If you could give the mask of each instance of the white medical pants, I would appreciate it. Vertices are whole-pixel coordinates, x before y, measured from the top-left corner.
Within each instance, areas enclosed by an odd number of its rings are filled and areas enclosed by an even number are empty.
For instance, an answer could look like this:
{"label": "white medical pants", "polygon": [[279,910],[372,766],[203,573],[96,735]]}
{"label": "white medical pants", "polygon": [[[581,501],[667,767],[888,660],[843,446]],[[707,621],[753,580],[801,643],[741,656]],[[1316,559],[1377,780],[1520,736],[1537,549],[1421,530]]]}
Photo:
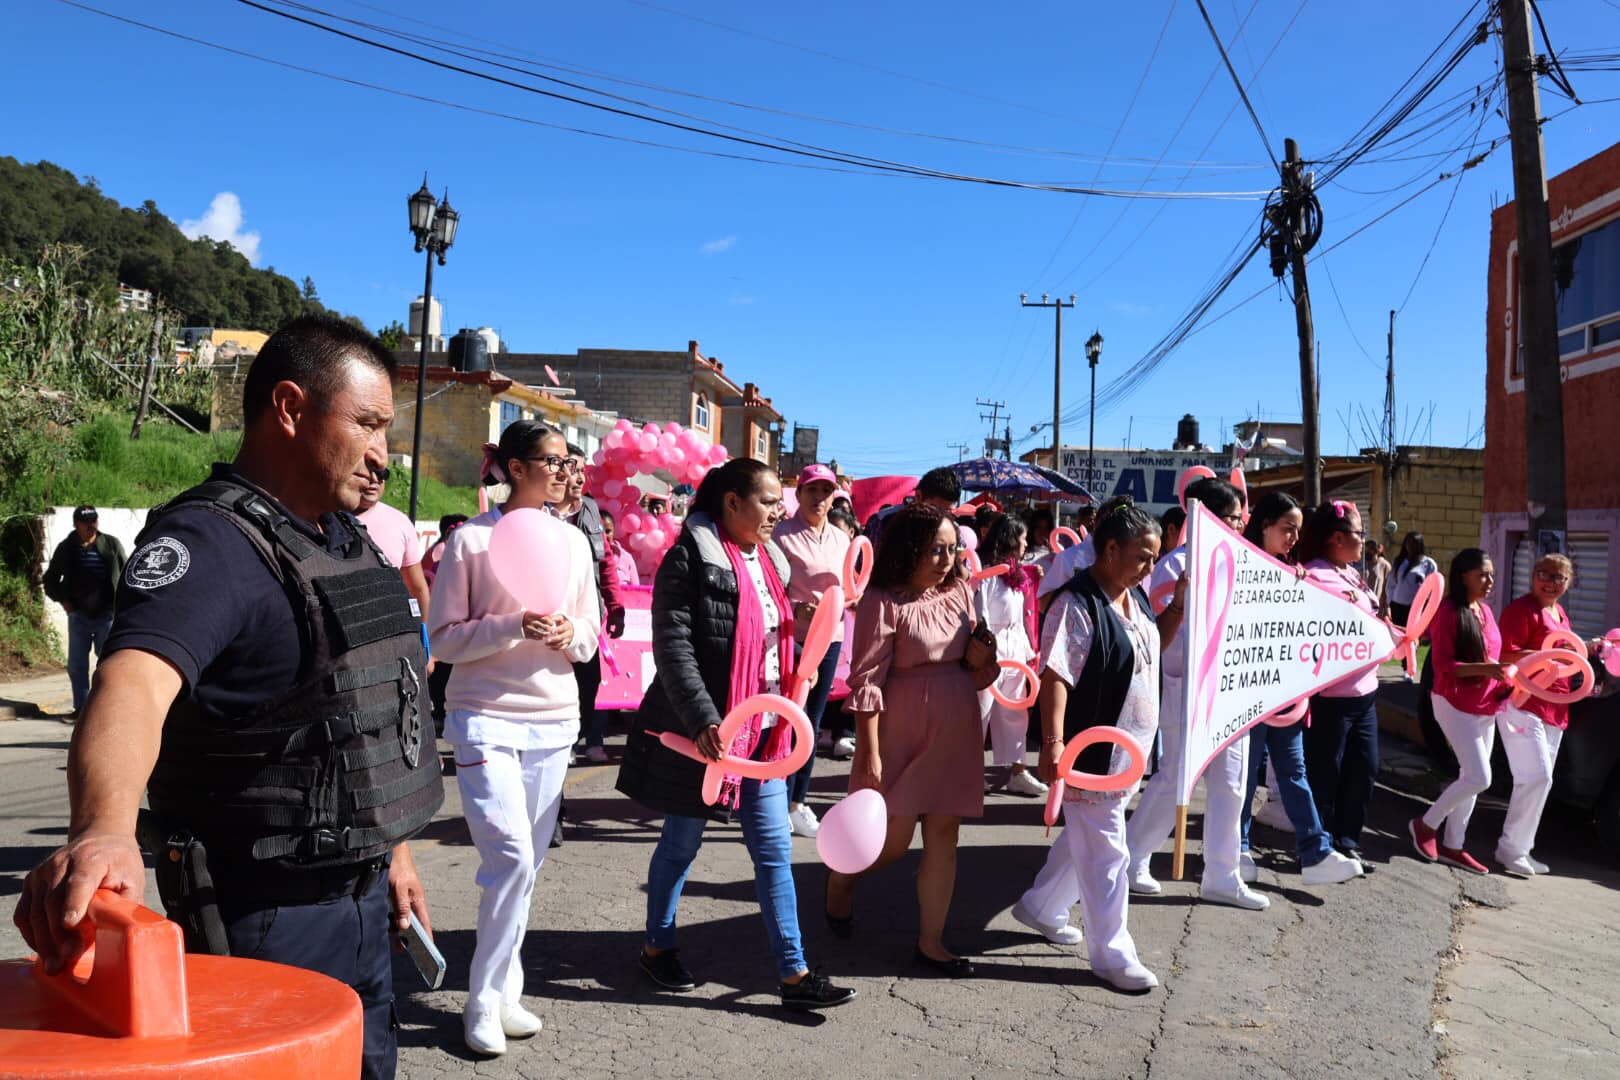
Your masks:
{"label": "white medical pants", "polygon": [[1444,831],[1439,841],[1444,848],[1463,849],[1467,827],[1476,803],[1477,796],[1489,787],[1491,780],[1490,760],[1496,732],[1495,717],[1467,713],[1458,709],[1438,693],[1431,693],[1431,700],[1436,721],[1447,738],[1459,765],[1459,775],[1442,793],[1422,816],[1423,823],[1437,832],[1444,822]]}
{"label": "white medical pants", "polygon": [[1023,894],[1021,903],[1043,925],[1054,927],[1068,926],[1071,907],[1078,901],[1091,966],[1094,971],[1115,970],[1139,963],[1137,951],[1127,927],[1129,854],[1125,841],[1125,810],[1128,796],[1083,802],[1063,801],[1064,828],[1052,842],[1047,859],[1031,887]]}
{"label": "white medical pants", "polygon": [[532,894],[557,820],[562,787],[570,758],[570,747],[519,750],[500,746],[454,745],[457,778],[464,813],[480,862],[475,881],[481,889],[475,947],[469,974],[468,1012],[497,1013],[502,1004],[518,1004],[523,988],[522,943],[527,930]]}
{"label": "white medical pants", "polygon": [[1554,765],[1564,732],[1561,728],[1546,724],[1537,715],[1508,705],[1497,717],[1497,724],[1512,773],[1514,783],[1502,834],[1497,846],[1497,857],[1504,862],[1528,855],[1532,852],[1541,817],[1551,789]]}
{"label": "white medical pants", "polygon": [[[1239,870],[1242,807],[1247,794],[1248,737],[1241,736],[1215,757],[1201,778],[1207,792],[1203,825],[1203,890],[1234,894],[1242,883]],[[1129,822],[1128,837],[1132,871],[1147,870],[1151,857],[1174,832],[1178,777],[1182,767],[1183,754],[1181,716],[1184,680],[1166,675],[1161,701],[1162,751],[1158,768],[1148,783]]]}

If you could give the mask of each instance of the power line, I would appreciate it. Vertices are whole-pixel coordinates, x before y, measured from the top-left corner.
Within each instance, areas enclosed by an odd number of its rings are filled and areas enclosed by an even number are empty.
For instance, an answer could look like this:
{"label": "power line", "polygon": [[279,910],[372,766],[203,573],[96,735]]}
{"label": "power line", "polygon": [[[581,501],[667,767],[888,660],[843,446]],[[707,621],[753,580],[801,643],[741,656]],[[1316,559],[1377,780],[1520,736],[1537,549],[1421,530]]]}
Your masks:
{"label": "power line", "polygon": [[[436,58],[370,38],[254,0],[236,0],[240,5],[384,52],[447,71],[559,101],[692,134],[786,154],[882,172],[1003,187],[1073,194],[1095,194],[1121,198],[1163,197],[1168,198],[1193,197],[1193,193],[1124,193],[1095,188],[967,175],[934,168],[851,153],[811,144],[731,134],[698,124],[652,116],[642,112],[531,85]],[[1259,192],[1221,192],[1221,197],[1252,197]],[[567,82],[546,76],[537,76],[558,84]],[[619,97],[586,88],[588,92],[610,97]],[[75,0],[58,0],[79,7]]]}
{"label": "power line", "polygon": [[1275,166],[1280,167],[1277,163],[1275,155],[1271,150],[1263,126],[1231,61],[1209,14],[1203,0],[1195,0],[1211,36],[1232,79],[1239,96],[1251,119],[1266,151]]}

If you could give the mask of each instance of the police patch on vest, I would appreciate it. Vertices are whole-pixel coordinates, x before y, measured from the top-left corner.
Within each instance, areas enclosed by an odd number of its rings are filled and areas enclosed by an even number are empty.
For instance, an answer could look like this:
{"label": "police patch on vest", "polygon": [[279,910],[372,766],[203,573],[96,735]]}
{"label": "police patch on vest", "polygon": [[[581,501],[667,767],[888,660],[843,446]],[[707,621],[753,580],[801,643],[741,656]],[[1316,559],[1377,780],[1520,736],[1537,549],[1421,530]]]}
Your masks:
{"label": "police patch on vest", "polygon": [[191,561],[189,551],[183,543],[171,537],[160,537],[138,549],[129,559],[126,567],[125,582],[132,587],[147,590],[163,587],[181,579],[189,569]]}

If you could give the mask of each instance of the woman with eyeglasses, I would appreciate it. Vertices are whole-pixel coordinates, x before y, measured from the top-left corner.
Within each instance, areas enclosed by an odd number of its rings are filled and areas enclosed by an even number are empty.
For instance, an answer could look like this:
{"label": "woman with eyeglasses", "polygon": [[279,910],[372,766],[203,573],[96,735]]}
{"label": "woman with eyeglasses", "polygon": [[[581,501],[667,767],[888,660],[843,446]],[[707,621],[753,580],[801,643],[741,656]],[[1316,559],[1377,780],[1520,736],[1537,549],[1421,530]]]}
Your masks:
{"label": "woman with eyeglasses", "polygon": [[[1143,586],[1159,557],[1160,523],[1125,496],[1102,505],[1089,538],[1097,556],[1093,564],[1077,573],[1052,602],[1042,628],[1040,653],[1042,723],[1041,780],[1052,783],[1065,743],[1089,727],[1118,726],[1147,750],[1160,726],[1160,639]],[[1125,809],[1135,789],[1101,792],[1066,786],[1063,804],[1064,825],[1033,884],[1012,908],[1013,918],[1057,944],[1087,943],[1092,974],[1124,992],[1146,992],[1159,984],[1155,975],[1141,963],[1127,924],[1131,853],[1126,841]],[[1128,761],[1125,750],[1100,743],[1080,753],[1077,768],[1098,775],[1121,771]],[[1072,907],[1079,903],[1084,933],[1069,925]]]}
{"label": "woman with eyeglasses", "polygon": [[[1165,843],[1175,828],[1179,781],[1184,753],[1182,717],[1185,697],[1186,636],[1183,631],[1188,555],[1184,544],[1160,560],[1153,571],[1150,592],[1163,652],[1163,747],[1158,765],[1130,820],[1128,836],[1130,854],[1129,889],[1148,896],[1162,893],[1162,887],[1150,872],[1151,858]],[[1268,897],[1247,887],[1254,878],[1252,861],[1245,870],[1241,852],[1241,818],[1248,777],[1248,741],[1240,738],[1221,751],[1203,772],[1206,800],[1203,828],[1203,871],[1199,896],[1206,901],[1252,910],[1265,910],[1269,905]],[[1243,496],[1230,482],[1206,477],[1187,486],[1186,500],[1200,503],[1235,533],[1244,528]]]}
{"label": "woman with eyeglasses", "polygon": [[[1318,815],[1307,777],[1304,747],[1304,718],[1284,728],[1262,723],[1252,728],[1249,737],[1250,762],[1246,795],[1242,804],[1242,858],[1245,873],[1258,873],[1250,853],[1251,806],[1260,773],[1268,758],[1274,767],[1268,777],[1268,797],[1279,800],[1295,833],[1295,847],[1305,885],[1340,884],[1363,874],[1361,864],[1335,851]],[[1245,539],[1279,561],[1288,562],[1299,536],[1304,516],[1297,500],[1283,492],[1268,492],[1257,501],[1244,532]]]}
{"label": "woman with eyeglasses", "polygon": [[[1379,767],[1376,703],[1378,680],[1377,667],[1329,685],[1310,698],[1312,721],[1305,734],[1306,774],[1319,815],[1337,851],[1365,866],[1360,847],[1361,835]],[[1308,580],[1344,598],[1376,619],[1377,603],[1357,569],[1365,538],[1361,515],[1354,503],[1336,500],[1310,509],[1305,516],[1295,560],[1306,568]]]}
{"label": "woman with eyeglasses", "polygon": [[1457,759],[1460,773],[1424,814],[1409,821],[1408,830],[1417,854],[1426,861],[1436,861],[1484,875],[1487,868],[1464,849],[1465,833],[1478,796],[1490,786],[1490,760],[1495,738],[1497,716],[1509,689],[1502,680],[1501,636],[1487,600],[1494,586],[1494,563],[1482,549],[1470,548],[1460,551],[1451,561],[1446,599],[1440,605],[1429,627],[1434,683],[1431,699],[1435,717]]}
{"label": "woman with eyeglasses", "polygon": [[[868,874],[904,856],[921,822],[923,853],[917,876],[919,931],[913,959],[927,973],[954,978],[973,976],[973,963],[949,949],[942,939],[955,883],[960,819],[983,813],[983,737],[976,694],[999,674],[992,650],[975,640],[972,589],[958,559],[957,524],[939,508],[919,502],[904,507],[886,521],[868,589],[858,607],[849,683],[858,732],[849,790],[875,788],[884,795],[889,816],[885,845]],[[825,914],[831,930],[843,939],[852,935],[854,890],[858,875],[828,873]]]}
{"label": "woman with eyeglasses", "polygon": [[490,536],[503,515],[519,509],[543,509],[564,499],[568,475],[564,437],[536,421],[522,419],[506,428],[497,446],[486,446],[485,485],[508,484],[508,500],[461,525],[450,535],[437,574],[428,621],[429,640],[436,655],[455,666],[446,690],[445,738],[452,746],[463,810],[480,862],[476,878],[481,892],[464,1018],[464,1041],[476,1054],[504,1054],[507,1038],[535,1035],[542,1022],[521,1004],[524,976],[520,950],[527,928],[532,894],[556,823],[563,781],[580,724],[580,701],[573,666],[596,652],[601,626],[592,552],[582,532],[564,528],[569,557],[565,565],[535,563],[533,573],[566,575],[565,600],[557,612],[528,611],[497,580],[489,554]]}
{"label": "woman with eyeglasses", "polygon": [[[1552,783],[1553,769],[1563,736],[1569,724],[1569,707],[1533,697],[1521,708],[1508,702],[1495,717],[1514,782],[1502,833],[1497,843],[1495,857],[1504,870],[1519,876],[1549,873],[1549,867],[1533,856],[1534,843]],[[1573,580],[1573,563],[1563,554],[1546,554],[1535,563],[1530,591],[1507,605],[1500,621],[1502,662],[1513,663],[1542,648],[1546,637],[1555,630],[1571,631],[1570,619],[1560,602]],[[1558,679],[1548,688],[1556,692],[1569,692],[1570,680]]]}
{"label": "woman with eyeglasses", "polygon": [[1440,572],[1434,559],[1426,555],[1424,538],[1421,533],[1409,532],[1403,538],[1399,555],[1386,581],[1388,606],[1393,622],[1400,627],[1405,626],[1418,591],[1428,575]]}

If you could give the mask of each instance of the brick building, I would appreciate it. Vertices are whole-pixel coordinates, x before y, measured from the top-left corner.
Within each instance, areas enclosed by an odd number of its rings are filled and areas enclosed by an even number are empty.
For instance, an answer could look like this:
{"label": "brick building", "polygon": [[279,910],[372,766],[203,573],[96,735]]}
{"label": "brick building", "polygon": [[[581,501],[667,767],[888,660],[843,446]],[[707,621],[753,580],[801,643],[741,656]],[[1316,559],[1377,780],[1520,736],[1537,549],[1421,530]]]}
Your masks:
{"label": "brick building", "polygon": [[749,457],[773,466],[777,465],[784,417],[773,406],[770,398],[760,396],[757,385],[746,382],[740,394],[728,395],[722,399],[722,442],[732,457]]}
{"label": "brick building", "polygon": [[[1567,549],[1575,564],[1575,581],[1564,603],[1578,632],[1592,635],[1620,623],[1620,574],[1611,573],[1620,529],[1620,470],[1615,467],[1611,426],[1620,418],[1620,143],[1547,181],[1557,295],[1568,518]],[[1482,544],[1495,558],[1508,587],[1496,590],[1498,599],[1517,595],[1527,587],[1533,542],[1528,533],[1526,399],[1518,329],[1517,234],[1514,202],[1492,211],[1486,318],[1486,485]]]}
{"label": "brick building", "polygon": [[679,423],[702,435],[714,444],[725,444],[724,402],[743,396],[743,388],[733,382],[718,359],[703,357],[695,340],[683,351],[581,349],[572,354],[504,353],[495,358],[503,375],[523,384],[542,386],[550,382],[544,368],[552,367],[563,386],[596,409],[612,412],[638,422]]}

